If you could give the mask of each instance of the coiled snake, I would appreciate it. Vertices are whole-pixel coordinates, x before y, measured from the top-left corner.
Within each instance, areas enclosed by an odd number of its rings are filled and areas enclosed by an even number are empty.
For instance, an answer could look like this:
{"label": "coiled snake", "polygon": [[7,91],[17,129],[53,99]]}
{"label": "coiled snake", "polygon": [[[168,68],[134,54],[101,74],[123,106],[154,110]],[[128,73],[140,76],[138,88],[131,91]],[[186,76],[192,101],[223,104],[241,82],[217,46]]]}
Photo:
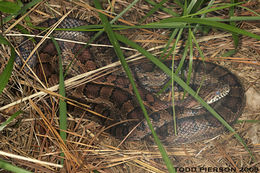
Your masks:
{"label": "coiled snake", "polygon": [[[178,136],[174,136],[172,112],[172,106],[167,97],[171,87],[167,87],[165,91],[159,96],[155,94],[170,80],[168,76],[151,63],[147,63],[131,64],[131,69],[135,75],[135,79],[143,100],[150,115],[150,118],[159,136],[166,144],[171,143],[189,143],[214,137],[225,130],[222,124],[207,111],[198,104],[191,96],[187,96],[182,99],[175,101],[175,108],[177,119],[177,128]],[[137,102],[127,79],[123,72],[115,72],[79,87],[74,93],[83,97],[89,105],[90,103],[93,110],[107,117],[99,121],[105,125],[118,124],[107,130],[112,134],[118,138],[123,138],[138,124],[137,128],[130,133],[129,139],[138,140],[146,137],[151,133],[146,123],[143,119],[143,114]],[[241,114],[243,110],[245,101],[244,90],[236,76],[226,69],[215,64],[198,61],[193,61],[190,85],[195,91],[200,87],[199,95],[207,101],[228,123],[232,124]],[[77,74],[95,69],[108,64],[117,60],[109,48],[91,47],[84,48],[78,55],[79,50],[83,47],[77,44],[59,41],[65,66],[76,56],[76,60],[69,74]],[[63,31],[55,31],[51,34],[56,38],[60,38],[86,42],[93,36],[93,32]],[[61,22],[57,28],[69,28],[87,25],[87,23],[78,19],[68,18]],[[40,48],[41,58],[52,57],[56,52],[54,47],[51,43],[47,43]],[[22,58],[26,59],[33,48],[33,43],[29,41],[25,41],[18,49]],[[185,62],[179,75],[185,80],[188,73],[188,66]],[[51,19],[39,26],[48,27],[55,23],[58,19]],[[35,67],[37,57],[35,53],[28,62],[31,67]],[[47,69],[47,77],[51,80],[52,73],[55,73],[57,69]],[[97,40],[97,43],[108,43],[108,40],[104,35]],[[182,89],[177,85],[173,87],[176,93],[182,92]],[[15,63],[22,64],[21,58],[17,58]],[[165,61],[165,64],[171,67],[171,61]],[[174,69],[180,63],[176,60]],[[52,62],[52,60],[47,60],[46,64]],[[50,65],[52,68],[56,65]],[[132,121],[123,121],[129,119]]]}

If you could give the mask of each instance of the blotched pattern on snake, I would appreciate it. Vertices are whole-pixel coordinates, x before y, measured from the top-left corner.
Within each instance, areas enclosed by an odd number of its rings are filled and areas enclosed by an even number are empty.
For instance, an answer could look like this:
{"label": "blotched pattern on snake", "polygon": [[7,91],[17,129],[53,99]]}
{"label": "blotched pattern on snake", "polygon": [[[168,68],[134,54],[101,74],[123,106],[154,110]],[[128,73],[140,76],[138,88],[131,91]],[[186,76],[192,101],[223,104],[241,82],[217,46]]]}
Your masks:
{"label": "blotched pattern on snake", "polygon": [[[138,87],[151,119],[153,125],[161,140],[166,144],[189,143],[214,137],[225,130],[222,124],[206,110],[193,98],[186,94],[183,98],[183,89],[176,84],[174,87],[174,92],[179,94],[175,100],[175,110],[177,118],[177,128],[178,136],[174,136],[173,119],[173,109],[170,97],[172,88],[169,84],[161,95],[157,95],[161,88],[170,81],[169,77],[152,63],[143,61],[139,63],[130,64],[133,73]],[[118,122],[118,125],[114,126],[108,130],[111,134],[118,138],[123,138],[137,125],[136,129],[132,131],[128,139],[137,140],[145,138],[150,135],[150,131],[144,118],[141,110],[126,76],[121,70],[102,77],[92,82],[87,83],[70,93],[73,98],[80,96],[84,99],[86,103],[91,105],[93,110],[107,117],[96,120],[107,126]],[[245,102],[244,90],[237,77],[226,69],[216,64],[199,61],[193,61],[190,85],[194,90],[199,89],[199,95],[209,103],[228,123],[233,124],[236,119],[242,114]],[[108,48],[90,46],[82,50],[82,45],[62,41],[58,41],[62,52],[64,66],[69,65],[73,59],[73,65],[69,72],[70,76],[93,70],[118,60],[112,50]],[[56,53],[55,47],[48,41],[39,48],[40,56],[47,69],[46,75],[50,83],[55,81],[54,73],[57,77],[57,68],[52,68],[54,67],[52,58]],[[61,31],[55,31],[51,34],[56,38],[59,38],[86,42],[86,44],[95,32]],[[89,24],[88,23],[77,19],[67,18],[57,28],[71,28]],[[34,47],[33,42],[27,40],[20,45],[18,49],[23,59],[26,59]],[[183,80],[187,80],[188,70],[188,65],[185,61],[183,66],[179,73]],[[27,63],[38,71],[41,68],[35,68],[38,59],[35,53]],[[51,27],[58,19],[51,19],[39,25],[45,27]],[[97,39],[95,43],[105,43],[109,44],[108,38],[103,35]],[[15,62],[22,65],[22,60],[18,57]],[[163,61],[170,68],[172,61]],[[178,67],[180,61],[175,61],[174,69]],[[37,71],[40,77],[42,72]]]}

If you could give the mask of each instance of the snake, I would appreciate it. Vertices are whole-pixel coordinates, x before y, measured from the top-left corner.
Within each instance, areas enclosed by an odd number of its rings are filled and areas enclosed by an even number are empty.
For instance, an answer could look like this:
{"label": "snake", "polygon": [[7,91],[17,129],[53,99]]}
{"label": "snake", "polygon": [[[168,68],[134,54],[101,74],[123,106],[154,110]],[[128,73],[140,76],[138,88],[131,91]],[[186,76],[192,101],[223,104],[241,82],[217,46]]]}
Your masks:
{"label": "snake", "polygon": [[[226,128],[208,111],[182,88],[176,82],[172,82],[170,77],[153,63],[143,60],[139,62],[130,63],[129,65],[132,72],[138,89],[152,124],[158,136],[166,145],[173,144],[183,144],[196,142],[212,138],[226,131]],[[102,76],[93,81],[84,84],[70,92],[69,97],[82,100],[91,106],[91,110],[98,113],[103,116],[93,120],[106,126],[109,133],[119,139],[126,137],[130,140],[142,140],[151,138],[151,132],[144,118],[142,110],[134,94],[133,89],[124,71],[120,67],[112,73]],[[174,66],[172,60],[167,60],[162,62],[174,71],[183,80],[188,82],[189,86],[197,92],[199,96],[205,100],[225,121],[231,125],[240,117],[243,111],[245,103],[245,96],[243,87],[238,77],[227,69],[219,65],[209,62],[194,60],[191,66],[188,61],[178,60],[174,61]],[[71,68],[67,71],[68,77],[99,68],[119,60],[118,59],[112,48],[103,47],[89,46],[85,47],[73,42],[58,41],[62,54],[64,67],[70,65]],[[47,65],[46,76],[49,82],[54,81],[53,73],[57,76],[57,69],[53,58],[57,53],[55,46],[49,40],[44,42],[38,49],[42,64]],[[86,43],[93,37],[96,32],[92,31],[83,31],[55,30],[51,33],[54,38],[65,39],[84,42]],[[26,38],[18,47],[19,57],[14,61],[21,67],[32,51],[36,43]],[[84,26],[88,26],[89,22],[74,18],[65,18],[56,28],[72,28]],[[35,52],[27,62],[30,67],[37,70],[41,69],[35,64],[39,63],[38,56]],[[48,28],[54,25],[59,20],[57,18],[48,20],[38,25],[41,27]],[[109,44],[109,38],[104,34],[96,39],[95,43],[100,44]],[[35,29],[33,32],[37,35],[44,35],[44,31]],[[174,107],[172,100],[174,94]],[[172,118],[174,113],[177,118]],[[36,42],[40,42],[35,38]]]}

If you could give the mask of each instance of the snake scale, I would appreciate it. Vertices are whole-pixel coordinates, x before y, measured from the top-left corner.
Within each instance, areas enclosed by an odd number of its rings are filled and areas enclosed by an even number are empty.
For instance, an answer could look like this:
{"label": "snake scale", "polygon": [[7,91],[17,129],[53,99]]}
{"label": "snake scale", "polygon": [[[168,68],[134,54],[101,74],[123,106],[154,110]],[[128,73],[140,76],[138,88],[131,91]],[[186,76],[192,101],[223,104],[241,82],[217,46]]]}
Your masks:
{"label": "snake scale", "polygon": [[[166,90],[159,96],[155,94],[170,80],[168,76],[154,65],[148,62],[142,63],[131,64],[131,69],[134,74],[137,86],[150,117],[152,123],[160,139],[166,144],[170,144],[189,143],[214,137],[223,132],[225,129],[222,124],[190,96],[176,95],[175,108],[177,119],[177,136],[174,135],[173,120],[173,108],[168,96],[171,90],[171,86],[166,87]],[[133,93],[132,88],[124,73],[120,70],[99,78],[92,82],[90,82],[79,87],[71,95],[77,99],[82,96],[86,102],[91,105],[93,110],[108,118],[98,118],[98,122],[107,126],[118,123],[107,130],[114,136],[121,139],[130,133],[127,139],[138,140],[145,138],[150,135],[150,130],[144,120],[143,114]],[[218,65],[212,63],[199,61],[193,61],[190,85],[196,91],[200,85],[199,95],[207,101],[229,124],[233,124],[236,119],[242,114],[245,102],[244,90],[237,77],[228,70]],[[118,60],[112,49],[107,48],[90,46],[81,50],[82,45],[67,42],[59,41],[59,45],[62,51],[65,67],[74,59],[72,67],[68,73],[74,75],[93,70]],[[55,47],[48,41],[39,48],[41,60],[47,65],[46,75],[51,83],[53,73],[57,73],[57,69],[51,59],[56,53]],[[56,38],[60,38],[86,42],[94,35],[94,32],[64,31],[55,31],[51,34]],[[87,22],[77,19],[71,18],[67,18],[59,24],[58,28],[71,28],[89,24]],[[18,47],[20,55],[23,59],[27,59],[34,46],[32,42],[27,40]],[[188,72],[188,63],[185,62],[179,73],[182,78],[186,81]],[[40,24],[41,27],[51,27],[58,19],[52,19]],[[31,67],[35,68],[38,60],[35,53],[28,62]],[[102,36],[97,39],[95,43],[100,43],[109,44],[107,36]],[[184,92],[176,83],[173,90],[177,93]],[[16,64],[22,65],[22,59],[16,58]],[[171,62],[170,60],[163,62],[169,67],[171,67]],[[176,61],[174,68],[177,68],[180,61]],[[41,31],[34,31],[38,34]],[[176,99],[181,97],[185,99]]]}

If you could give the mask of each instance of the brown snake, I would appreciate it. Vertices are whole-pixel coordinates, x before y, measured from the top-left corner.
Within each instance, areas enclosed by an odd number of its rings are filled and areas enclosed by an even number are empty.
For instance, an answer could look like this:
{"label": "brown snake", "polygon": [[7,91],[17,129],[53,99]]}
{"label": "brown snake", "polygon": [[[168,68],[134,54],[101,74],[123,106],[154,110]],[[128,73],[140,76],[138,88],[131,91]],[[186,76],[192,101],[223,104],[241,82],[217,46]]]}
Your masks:
{"label": "brown snake", "polygon": [[[206,110],[200,106],[191,96],[187,96],[180,100],[175,100],[175,108],[177,119],[177,130],[178,136],[174,135],[171,101],[166,98],[172,87],[167,87],[165,91],[157,98],[156,93],[170,80],[168,76],[151,63],[138,63],[130,66],[134,73],[137,85],[150,116],[151,121],[159,136],[165,144],[178,143],[189,143],[214,137],[225,130],[222,124]],[[105,125],[109,125],[126,120],[131,120],[112,127],[108,131],[118,138],[123,138],[138,124],[137,128],[130,133],[129,139],[137,140],[148,137],[150,132],[145,121],[143,121],[143,114],[133,94],[130,84],[123,72],[115,72],[84,85],[76,89],[74,97],[83,96],[87,103],[91,104],[93,110],[107,117],[100,121]],[[203,80],[199,93],[229,124],[233,124],[242,113],[245,102],[244,90],[237,77],[225,68],[212,63],[204,63],[200,61],[194,61],[192,65],[193,69],[190,82],[191,87],[196,90]],[[74,75],[84,72],[90,71],[116,61],[117,56],[111,55],[111,50],[107,48],[91,47],[84,48],[78,55],[76,55],[82,47],[78,44],[59,41],[65,66],[71,60],[76,57],[70,73]],[[48,70],[46,74],[50,83],[52,74],[56,72],[55,65],[51,65],[49,58],[56,54],[53,44],[47,43],[40,48],[42,62],[46,63]],[[56,38],[60,38],[86,42],[93,36],[93,32],[63,31],[55,31],[51,34]],[[70,28],[89,24],[78,19],[66,18],[57,28]],[[26,41],[18,48],[22,58],[26,59],[33,48],[32,42]],[[188,66],[185,62],[180,73],[183,79],[186,80]],[[58,19],[53,19],[46,22],[40,25],[47,28],[55,23]],[[34,68],[37,60],[36,54],[27,63]],[[109,43],[106,37],[102,36],[95,42],[100,43]],[[182,90],[177,84],[173,87],[176,93]],[[171,61],[165,61],[166,66],[171,67]],[[15,63],[22,64],[21,59],[17,58]],[[175,61],[175,69],[180,61]]]}

